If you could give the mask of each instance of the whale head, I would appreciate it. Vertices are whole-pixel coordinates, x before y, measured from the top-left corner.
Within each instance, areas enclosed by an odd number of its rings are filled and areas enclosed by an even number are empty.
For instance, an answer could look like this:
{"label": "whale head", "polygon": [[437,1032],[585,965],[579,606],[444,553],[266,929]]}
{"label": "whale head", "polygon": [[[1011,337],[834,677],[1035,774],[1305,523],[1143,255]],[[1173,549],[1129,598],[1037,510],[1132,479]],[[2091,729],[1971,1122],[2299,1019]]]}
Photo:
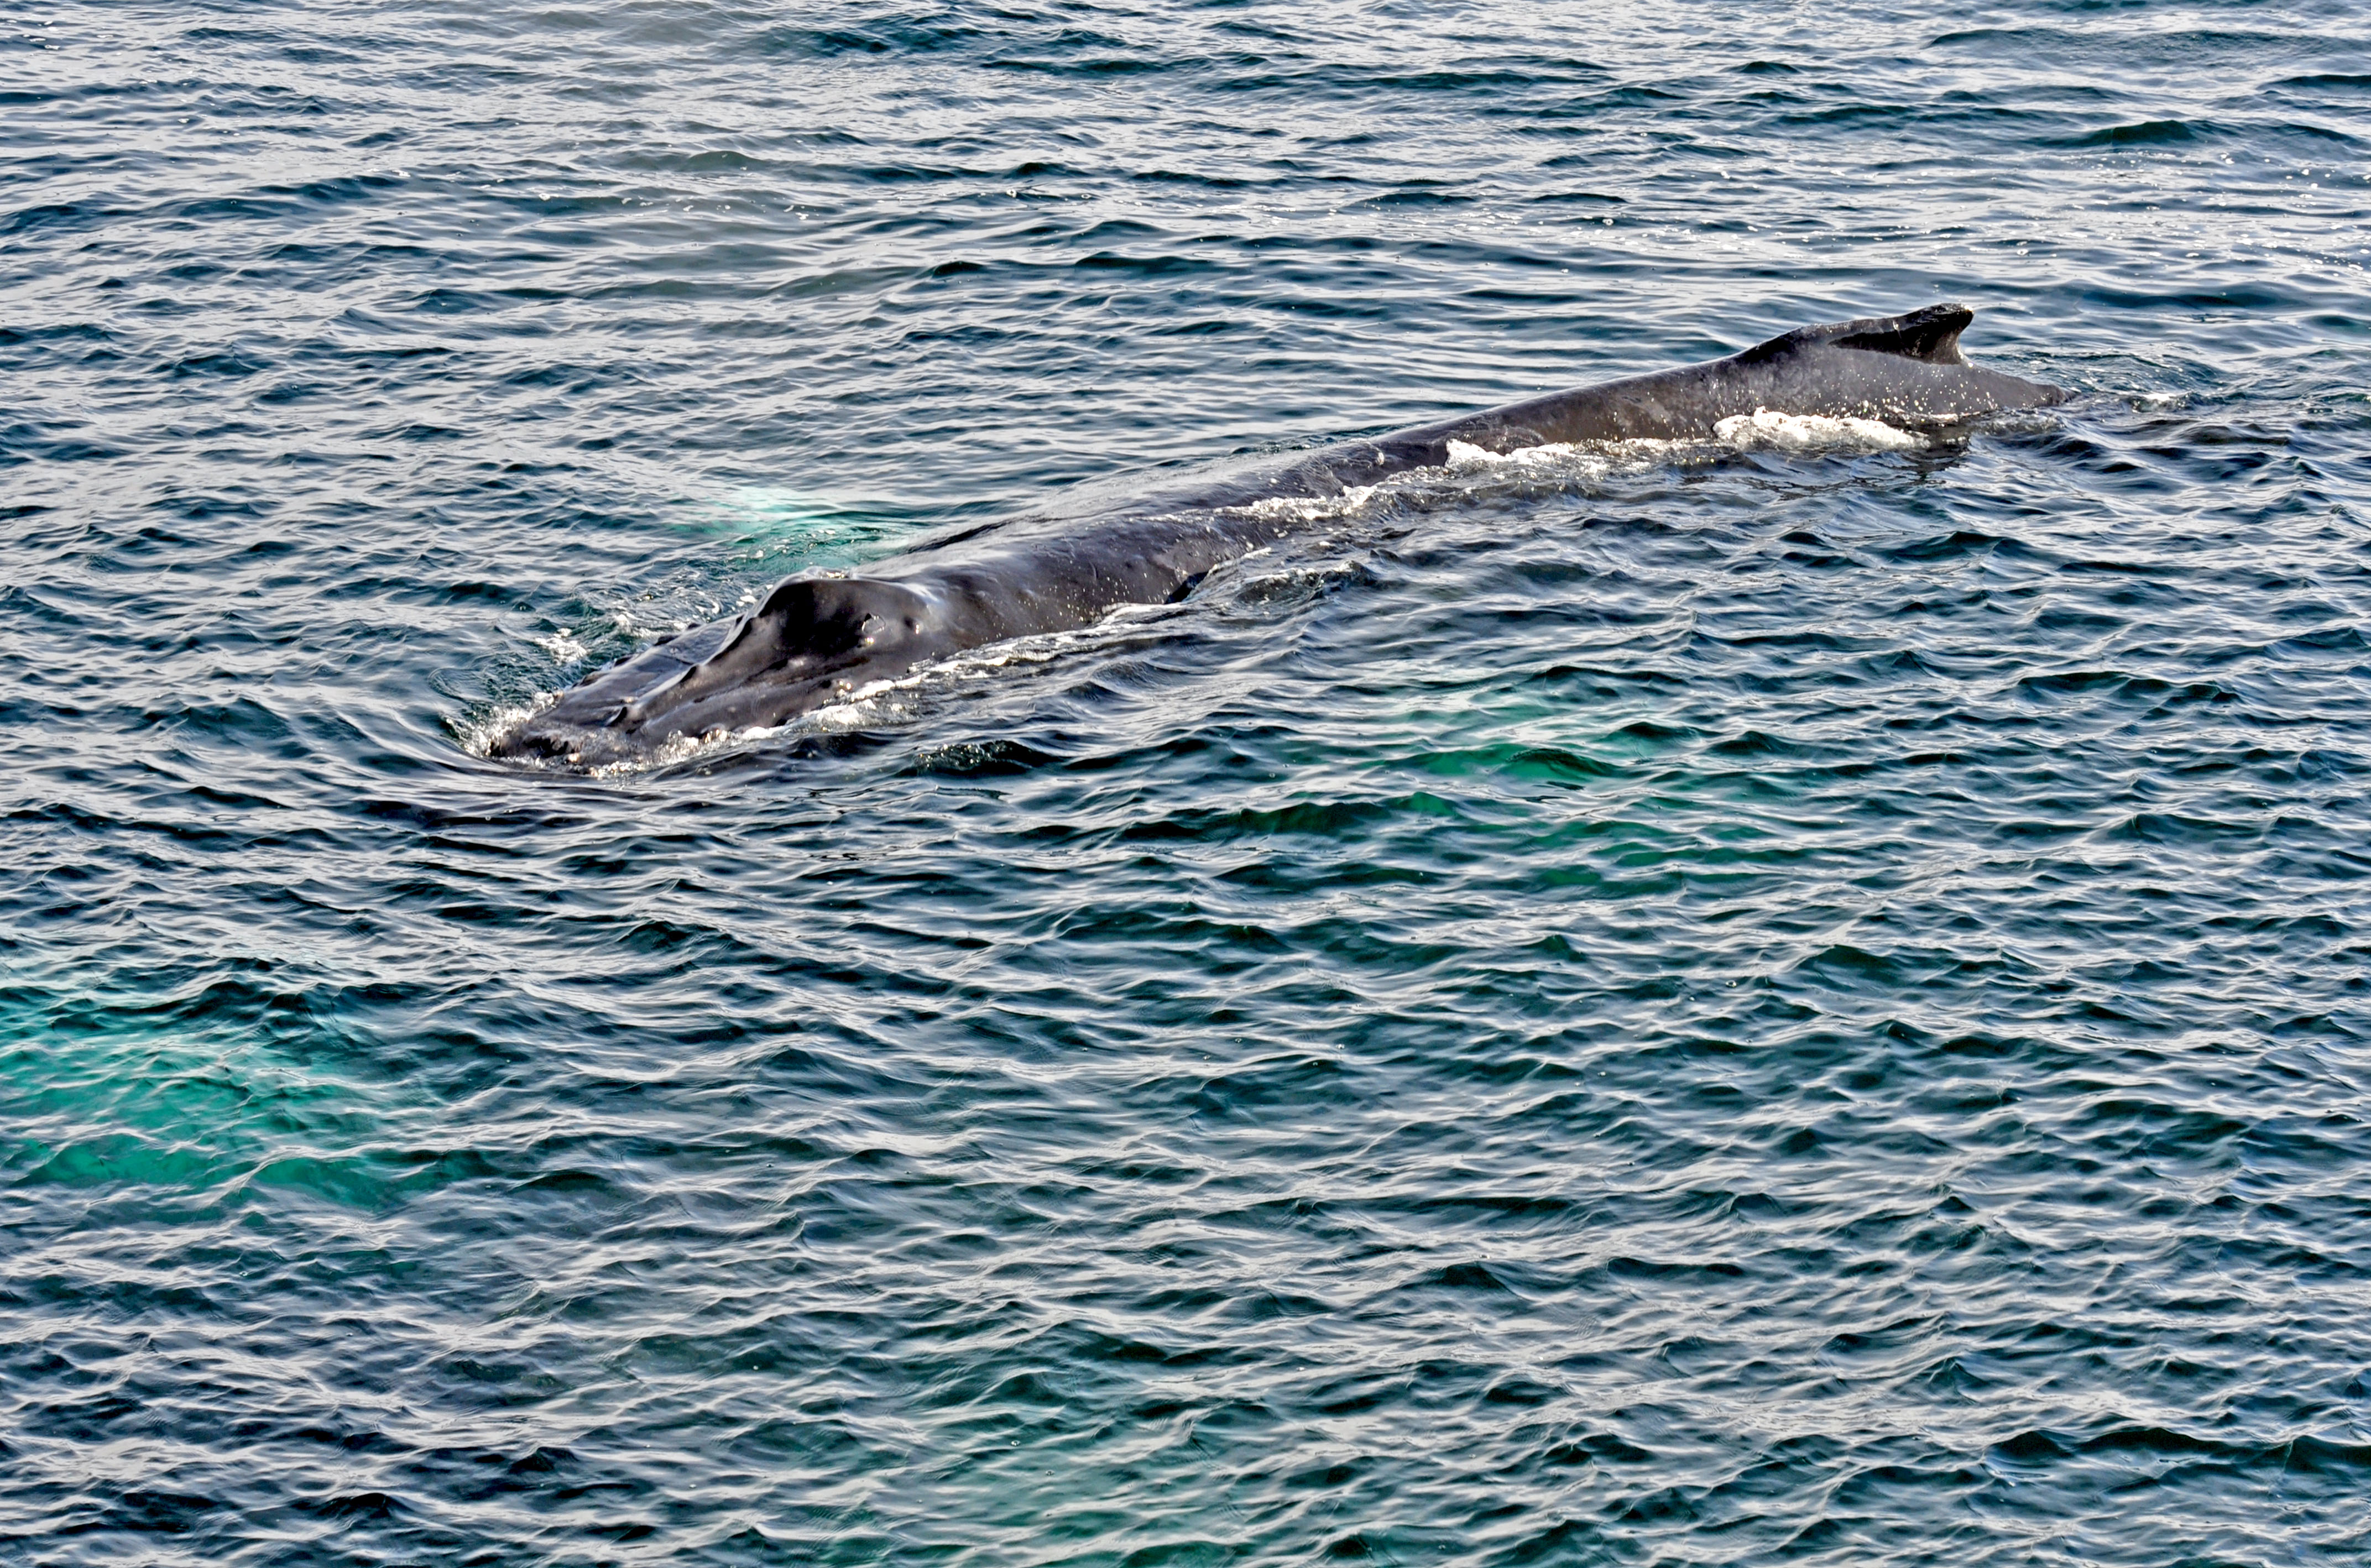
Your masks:
{"label": "whale head", "polygon": [[940,613],[929,590],[881,580],[802,577],[782,582],[757,607],[713,636],[693,635],[654,646],[572,689],[495,740],[490,750],[496,756],[590,768],[657,756],[675,744],[719,739],[742,731],[774,727],[865,682],[874,668],[901,672],[912,664]]}

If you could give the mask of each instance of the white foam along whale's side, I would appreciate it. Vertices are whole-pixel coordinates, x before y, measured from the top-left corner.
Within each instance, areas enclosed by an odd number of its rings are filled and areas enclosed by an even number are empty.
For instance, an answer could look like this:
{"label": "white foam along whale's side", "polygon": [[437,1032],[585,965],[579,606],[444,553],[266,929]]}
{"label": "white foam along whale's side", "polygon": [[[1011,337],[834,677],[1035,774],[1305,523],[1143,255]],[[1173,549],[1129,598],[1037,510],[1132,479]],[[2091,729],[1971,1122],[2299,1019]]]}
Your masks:
{"label": "white foam along whale's side", "polygon": [[1773,413],[1932,429],[2065,400],[2064,389],[1970,364],[1958,343],[1973,313],[1945,304],[1898,316],[1803,328],[1726,358],[1532,398],[1448,421],[1291,455],[1186,491],[1156,492],[1085,518],[1022,520],[968,531],[877,563],[860,576],[800,575],[777,585],[751,613],[686,632],[590,677],[494,741],[493,755],[585,767],[634,760],[687,739],[780,724],[931,659],[1009,639],[1087,625],[1119,605],[1179,600],[1216,565],[1278,540],[1295,526],[1294,509],[1254,505],[1271,497],[1328,497],[1405,471],[1448,464],[1452,443],[1497,455],[1550,444],[1713,438],[1721,421]]}

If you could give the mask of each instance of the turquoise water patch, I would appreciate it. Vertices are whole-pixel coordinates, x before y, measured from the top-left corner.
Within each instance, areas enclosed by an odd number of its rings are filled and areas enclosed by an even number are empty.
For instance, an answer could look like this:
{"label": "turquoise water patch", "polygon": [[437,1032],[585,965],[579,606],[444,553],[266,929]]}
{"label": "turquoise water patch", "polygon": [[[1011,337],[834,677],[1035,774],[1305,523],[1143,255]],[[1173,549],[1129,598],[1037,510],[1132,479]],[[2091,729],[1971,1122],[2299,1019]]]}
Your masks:
{"label": "turquoise water patch", "polygon": [[15,1042],[0,1056],[0,1114],[12,1131],[4,1166],[17,1174],[10,1190],[28,1223],[65,1193],[180,1211],[229,1205],[280,1190],[369,1212],[389,1210],[421,1187],[421,1162],[386,1146],[405,1131],[422,1132],[425,1117],[404,1113],[387,1086],[318,1065],[318,1057],[368,1057],[368,1046],[321,1027],[258,1026],[253,1004],[272,1008],[294,997],[264,997],[251,982],[232,976],[164,1007],[111,1005],[17,986],[12,993],[6,1032]]}
{"label": "turquoise water patch", "polygon": [[910,511],[902,515],[879,507],[780,487],[754,486],[734,491],[702,511],[698,524],[748,550],[750,564],[785,574],[809,571],[843,571],[892,550],[916,532]]}

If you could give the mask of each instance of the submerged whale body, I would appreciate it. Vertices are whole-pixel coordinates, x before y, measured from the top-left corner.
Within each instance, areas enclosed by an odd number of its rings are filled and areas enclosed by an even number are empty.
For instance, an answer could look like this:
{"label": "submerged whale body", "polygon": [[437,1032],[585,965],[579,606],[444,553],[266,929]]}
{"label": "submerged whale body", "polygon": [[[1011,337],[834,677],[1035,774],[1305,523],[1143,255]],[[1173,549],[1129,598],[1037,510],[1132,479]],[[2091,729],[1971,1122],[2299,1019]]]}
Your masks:
{"label": "submerged whale body", "polygon": [[591,767],[653,756],[673,745],[781,723],[940,656],[1000,640],[1084,626],[1121,605],[1169,603],[1185,597],[1214,566],[1273,542],[1294,527],[1290,510],[1254,506],[1261,499],[1332,496],[1404,471],[1446,465],[1452,441],[1498,455],[1548,444],[1713,437],[1721,420],[1764,412],[1871,420],[1918,429],[1943,429],[1995,412],[2062,403],[2065,390],[1970,364],[1957,342],[1972,312],[1938,305],[1898,317],[1803,328],[1723,359],[1533,398],[1449,421],[1287,456],[1220,481],[1139,497],[1090,518],[1018,520],[974,529],[873,565],[861,576],[800,575],[780,584],[749,614],[688,631],[590,677],[494,742],[493,755]]}

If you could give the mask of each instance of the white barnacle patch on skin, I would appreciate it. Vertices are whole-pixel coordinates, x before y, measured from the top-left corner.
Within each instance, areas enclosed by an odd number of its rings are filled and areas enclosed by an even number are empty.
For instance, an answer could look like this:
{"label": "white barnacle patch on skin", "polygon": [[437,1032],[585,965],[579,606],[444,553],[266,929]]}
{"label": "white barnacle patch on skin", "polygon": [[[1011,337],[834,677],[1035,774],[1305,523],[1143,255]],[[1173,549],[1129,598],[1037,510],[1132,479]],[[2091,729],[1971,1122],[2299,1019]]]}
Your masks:
{"label": "white barnacle patch on skin", "polygon": [[1445,443],[1446,459],[1444,466],[1452,473],[1495,466],[1503,460],[1501,455],[1482,446],[1452,438]]}
{"label": "white barnacle patch on skin", "polygon": [[1288,496],[1269,497],[1252,502],[1241,509],[1257,518],[1309,522],[1351,517],[1377,492],[1377,485],[1350,487],[1331,495],[1320,497]]}
{"label": "white barnacle patch on skin", "polygon": [[1923,449],[1926,444],[1919,436],[1872,419],[1787,414],[1759,408],[1752,415],[1733,417],[1718,421],[1714,429],[1721,440],[1742,449],[1772,449],[1793,452],[1843,450],[1877,451],[1906,451]]}
{"label": "white barnacle patch on skin", "polygon": [[1658,439],[1635,439],[1572,444],[1547,443],[1500,453],[1452,438],[1446,444],[1446,461],[1440,471],[1463,480],[1511,479],[1532,483],[1542,479],[1586,485],[1603,481],[1690,456],[1689,443]]}
{"label": "white barnacle patch on skin", "polygon": [[1503,454],[1452,438],[1446,443],[1447,468],[1453,473],[1516,467],[1545,467],[1578,455],[1581,449],[1571,444],[1546,444],[1519,448]]}

